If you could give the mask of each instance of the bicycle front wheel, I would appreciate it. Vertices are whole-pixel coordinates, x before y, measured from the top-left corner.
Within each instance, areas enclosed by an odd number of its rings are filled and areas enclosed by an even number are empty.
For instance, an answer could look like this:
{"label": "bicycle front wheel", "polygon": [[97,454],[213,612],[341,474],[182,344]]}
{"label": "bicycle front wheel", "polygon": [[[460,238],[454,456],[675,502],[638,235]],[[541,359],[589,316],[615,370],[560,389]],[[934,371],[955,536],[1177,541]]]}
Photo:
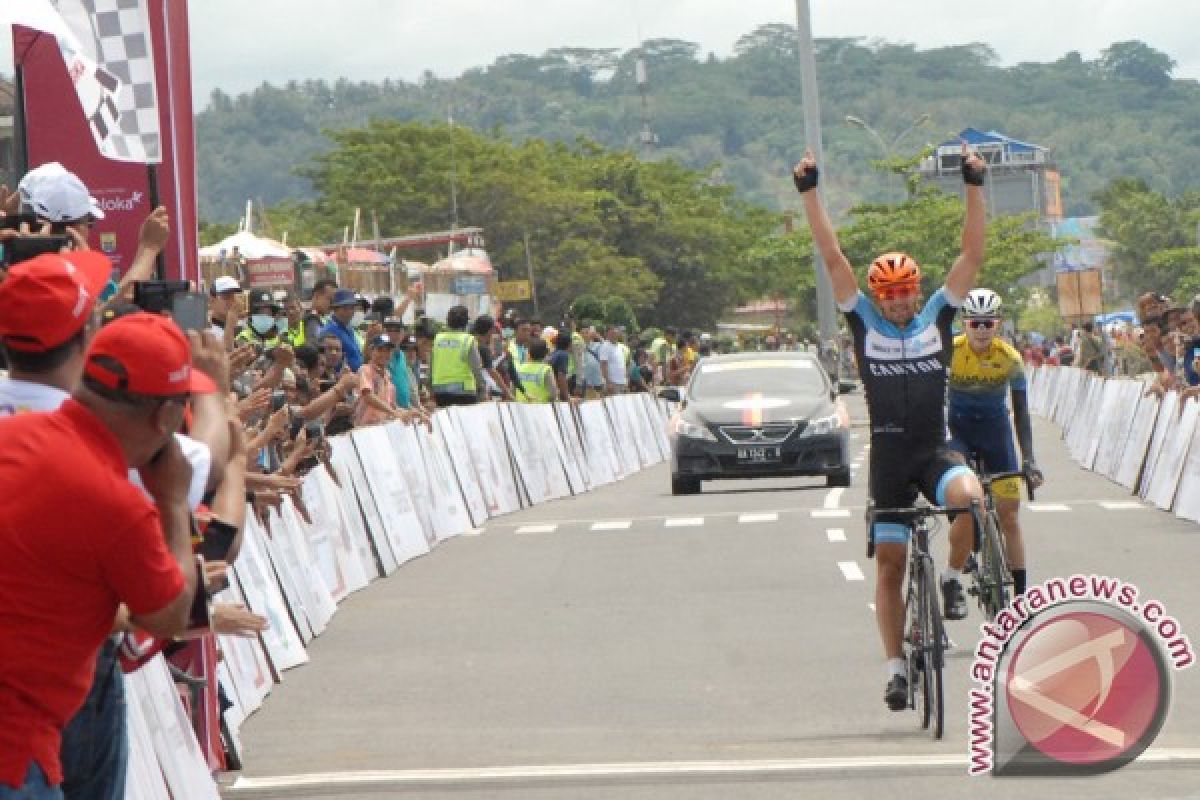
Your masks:
{"label": "bicycle front wheel", "polygon": [[924,670],[922,684],[929,710],[930,726],[934,739],[941,739],[944,731],[944,698],[943,675],[945,638],[937,581],[933,561],[925,555],[919,591],[919,606],[921,615],[922,647]]}
{"label": "bicycle front wheel", "polygon": [[982,560],[981,571],[984,583],[984,601],[985,611],[988,621],[992,621],[999,612],[1009,604],[1009,593],[1010,577],[996,515],[992,510],[984,515],[985,530],[982,541]]}

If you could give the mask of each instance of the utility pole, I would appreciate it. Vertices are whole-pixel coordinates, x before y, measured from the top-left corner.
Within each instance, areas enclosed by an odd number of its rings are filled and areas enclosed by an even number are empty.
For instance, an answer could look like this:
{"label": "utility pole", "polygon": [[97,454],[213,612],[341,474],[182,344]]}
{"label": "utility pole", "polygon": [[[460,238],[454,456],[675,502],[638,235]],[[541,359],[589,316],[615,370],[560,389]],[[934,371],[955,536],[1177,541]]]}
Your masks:
{"label": "utility pole", "polygon": [[[820,166],[825,167],[821,134],[815,56],[811,28],[811,17],[808,0],[796,0],[798,40],[805,136],[806,143]],[[831,282],[820,253],[814,246],[814,264],[816,284],[818,326],[820,339],[819,354],[823,355],[828,344],[833,342],[838,353],[841,347],[836,347],[836,310],[834,306]],[[840,370],[836,359],[826,365],[835,373],[832,377],[838,381]],[[825,196],[822,188],[819,184],[816,191],[821,192],[822,202]]]}

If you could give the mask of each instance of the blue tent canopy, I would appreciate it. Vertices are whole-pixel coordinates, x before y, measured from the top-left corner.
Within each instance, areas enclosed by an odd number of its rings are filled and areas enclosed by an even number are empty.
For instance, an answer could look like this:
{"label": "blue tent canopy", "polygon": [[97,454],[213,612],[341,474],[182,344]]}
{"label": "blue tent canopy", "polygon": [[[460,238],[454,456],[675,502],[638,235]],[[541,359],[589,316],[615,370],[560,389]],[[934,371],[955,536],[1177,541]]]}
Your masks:
{"label": "blue tent canopy", "polygon": [[1102,325],[1107,325],[1116,322],[1126,322],[1132,324],[1136,324],[1137,320],[1135,310],[1122,310],[1094,316],[1095,323]]}

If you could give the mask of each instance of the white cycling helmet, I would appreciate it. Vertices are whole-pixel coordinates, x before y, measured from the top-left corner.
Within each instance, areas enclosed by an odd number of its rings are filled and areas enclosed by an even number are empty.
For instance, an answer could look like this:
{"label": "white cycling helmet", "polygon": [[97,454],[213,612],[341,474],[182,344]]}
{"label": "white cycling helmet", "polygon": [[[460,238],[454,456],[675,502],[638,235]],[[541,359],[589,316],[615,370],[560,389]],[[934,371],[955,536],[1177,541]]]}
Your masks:
{"label": "white cycling helmet", "polygon": [[962,315],[967,318],[977,318],[981,317],[994,318],[999,316],[1002,302],[998,294],[987,288],[978,288],[969,291],[962,306]]}

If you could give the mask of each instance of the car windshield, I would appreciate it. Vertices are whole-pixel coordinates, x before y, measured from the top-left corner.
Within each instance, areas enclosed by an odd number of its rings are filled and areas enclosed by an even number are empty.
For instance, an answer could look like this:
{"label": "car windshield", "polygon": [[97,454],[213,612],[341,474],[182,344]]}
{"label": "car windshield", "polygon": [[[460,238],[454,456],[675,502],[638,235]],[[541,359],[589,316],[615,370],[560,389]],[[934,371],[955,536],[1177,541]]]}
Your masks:
{"label": "car windshield", "polygon": [[765,395],[783,395],[789,397],[818,395],[828,391],[820,369],[813,361],[806,359],[748,359],[717,362],[701,362],[689,389],[689,395],[692,401],[723,397],[740,397],[752,393],[761,393]]}

